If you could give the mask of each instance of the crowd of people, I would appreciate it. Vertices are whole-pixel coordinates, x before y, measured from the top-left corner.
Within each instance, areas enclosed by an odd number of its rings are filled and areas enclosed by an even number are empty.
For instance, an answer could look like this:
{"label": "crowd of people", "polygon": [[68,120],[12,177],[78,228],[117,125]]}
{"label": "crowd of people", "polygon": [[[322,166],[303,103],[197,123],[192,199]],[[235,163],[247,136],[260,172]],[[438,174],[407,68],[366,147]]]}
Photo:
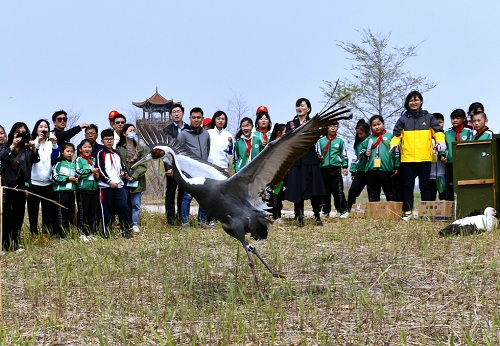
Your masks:
{"label": "crowd of people", "polygon": [[[140,231],[141,194],[146,188],[146,164],[133,165],[147,154],[137,136],[135,125],[127,122],[126,117],[117,111],[111,111],[108,116],[110,127],[99,132],[97,125],[86,123],[67,129],[68,114],[61,109],[52,115],[52,126],[47,119],[38,119],[31,132],[24,122],[16,122],[8,133],[0,126],[0,170],[4,189],[3,250],[24,251],[19,242],[26,204],[28,209],[29,228],[33,242],[47,242],[52,235],[64,240],[73,225],[77,228],[81,241],[91,241],[99,232],[102,237],[110,237],[113,224],[126,239]],[[333,196],[336,217],[347,218],[356,199],[366,187],[370,203],[379,201],[382,189],[387,201],[403,201],[403,219],[411,218],[415,180],[418,176],[421,199],[425,201],[440,199],[453,200],[453,162],[452,143],[458,141],[491,139],[494,133],[486,127],[487,119],[482,103],[474,102],[467,113],[459,108],[450,113],[451,129],[444,130],[444,116],[439,113],[432,114],[422,109],[423,97],[417,90],[407,95],[404,105],[405,110],[395,125],[392,134],[385,129],[384,118],[378,115],[357,122],[353,149],[355,154],[349,169],[344,139],[338,137],[339,123],[332,121],[323,137],[293,164],[285,179],[272,190],[267,188],[267,202],[275,222],[281,222],[282,200],[293,202],[295,218],[299,226],[304,226],[304,201],[310,199],[316,226],[322,226],[322,217],[329,217],[333,210],[331,202]],[[309,99],[300,98],[295,103],[296,116],[285,124],[272,124],[269,109],[265,105],[257,108],[254,121],[251,117],[242,117],[235,137],[227,129],[228,115],[219,109],[210,119],[199,106],[192,108],[189,114],[189,124],[184,122],[184,106],[175,103],[170,110],[171,123],[163,129],[164,133],[177,139],[191,149],[194,154],[229,172],[231,157],[235,172],[239,171],[271,143],[309,120],[312,109]],[[178,187],[171,166],[165,162],[166,189],[165,194],[165,212],[168,225],[190,227],[190,211],[192,196]],[[200,206],[196,222],[202,226],[211,226],[214,222]],[[352,180],[346,199],[344,192],[343,177],[350,171]],[[85,138],[75,146],[70,140],[85,130]],[[39,215],[40,205],[42,214],[39,228]]]}
{"label": "crowd of people", "polygon": [[[111,127],[99,132],[97,125],[86,123],[67,129],[68,115],[63,109],[52,114],[53,129],[47,119],[41,119],[36,122],[31,133],[27,124],[23,122],[15,122],[6,136],[6,130],[0,125],[0,169],[4,194],[3,203],[3,251],[25,251],[19,242],[21,229],[24,221],[25,208],[27,204],[29,226],[32,243],[49,241],[50,237],[56,237],[64,241],[68,236],[72,226],[76,226],[81,240],[87,242],[95,238],[98,233],[104,237],[110,237],[114,219],[118,217],[118,227],[122,236],[131,239],[133,232],[140,232],[139,223],[141,204],[141,194],[146,188],[145,174],[148,167],[143,163],[132,169],[133,165],[145,155],[145,150],[140,144],[133,124],[127,124],[125,116],[116,111],[110,112],[109,119]],[[75,146],[71,141],[80,131],[85,131],[85,138]],[[39,227],[39,214],[41,206],[41,227]]]}

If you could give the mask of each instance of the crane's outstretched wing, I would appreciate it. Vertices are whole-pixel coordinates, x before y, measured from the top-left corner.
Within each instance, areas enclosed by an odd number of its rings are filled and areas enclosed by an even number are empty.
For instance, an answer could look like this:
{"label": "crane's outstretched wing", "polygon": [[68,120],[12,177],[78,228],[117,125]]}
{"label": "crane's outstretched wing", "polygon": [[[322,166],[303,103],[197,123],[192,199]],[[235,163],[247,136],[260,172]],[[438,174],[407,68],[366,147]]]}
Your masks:
{"label": "crane's outstretched wing", "polygon": [[[181,165],[181,169],[186,173],[192,177],[203,176],[206,178],[211,178],[218,177],[218,181],[221,179],[220,174],[227,178],[230,177],[229,173],[223,169],[200,158],[189,149],[188,147],[169,135],[164,134],[162,130],[150,124],[146,124],[137,125],[137,131],[147,145],[153,150],[157,147],[166,146],[174,151]],[[219,172],[214,172],[215,170]]]}
{"label": "crane's outstretched wing", "polygon": [[351,111],[345,107],[341,107],[331,110],[338,102],[321,113],[317,114],[309,120],[293,131],[287,133],[279,139],[269,143],[266,148],[241,170],[230,178],[228,181],[235,186],[245,186],[253,201],[255,206],[262,204],[259,196],[268,185],[274,188],[279,182],[283,180],[295,161],[305,154],[311,147],[315,145],[319,138],[326,133],[328,125],[337,120],[344,120],[352,118],[352,114],[344,115]]}

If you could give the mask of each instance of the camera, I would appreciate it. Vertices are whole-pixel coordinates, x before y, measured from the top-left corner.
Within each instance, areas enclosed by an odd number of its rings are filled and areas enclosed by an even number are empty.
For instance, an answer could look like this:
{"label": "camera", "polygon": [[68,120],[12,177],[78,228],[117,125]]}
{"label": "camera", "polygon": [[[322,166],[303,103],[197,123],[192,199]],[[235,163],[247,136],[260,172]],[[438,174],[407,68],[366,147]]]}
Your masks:
{"label": "camera", "polygon": [[17,138],[21,137],[22,138],[19,143],[21,145],[27,144],[30,140],[30,134],[27,132],[22,132],[24,133],[19,133],[16,135],[16,139]]}
{"label": "camera", "polygon": [[44,131],[46,130],[42,131],[42,135],[43,134],[45,139],[49,139],[50,136],[50,132],[48,131]]}

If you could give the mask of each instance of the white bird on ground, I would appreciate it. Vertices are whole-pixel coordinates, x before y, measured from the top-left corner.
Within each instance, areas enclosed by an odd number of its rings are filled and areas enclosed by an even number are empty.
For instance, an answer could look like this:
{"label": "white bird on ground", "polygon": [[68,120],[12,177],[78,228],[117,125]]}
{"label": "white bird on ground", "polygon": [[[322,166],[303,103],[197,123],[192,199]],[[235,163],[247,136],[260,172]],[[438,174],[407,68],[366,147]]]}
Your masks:
{"label": "white bird on ground", "polygon": [[267,264],[254,246],[246,241],[245,234],[249,232],[254,240],[262,240],[267,238],[270,222],[261,197],[267,185],[273,188],[284,179],[286,174],[296,160],[305,154],[327,130],[328,125],[335,121],[353,118],[351,114],[345,115],[351,111],[343,107],[334,108],[337,102],[318,114],[293,131],[287,133],[279,139],[269,143],[263,151],[253,159],[242,169],[230,177],[225,171],[196,157],[187,147],[172,137],[164,135],[162,131],[146,124],[137,127],[142,138],[151,147],[152,151],[136,164],[153,159],[166,158],[172,163],[175,179],[181,188],[192,195],[205,210],[210,217],[221,222],[222,227],[226,233],[241,242],[247,254],[251,270],[258,286],[258,280],[251,255],[255,255],[275,277],[282,277]]}
{"label": "white bird on ground", "polygon": [[493,207],[487,207],[484,212],[484,215],[479,215],[471,216],[456,220],[441,230],[440,229],[439,235],[443,236],[458,235],[469,235],[476,234],[484,232],[490,232],[497,227],[498,223],[497,212]]}

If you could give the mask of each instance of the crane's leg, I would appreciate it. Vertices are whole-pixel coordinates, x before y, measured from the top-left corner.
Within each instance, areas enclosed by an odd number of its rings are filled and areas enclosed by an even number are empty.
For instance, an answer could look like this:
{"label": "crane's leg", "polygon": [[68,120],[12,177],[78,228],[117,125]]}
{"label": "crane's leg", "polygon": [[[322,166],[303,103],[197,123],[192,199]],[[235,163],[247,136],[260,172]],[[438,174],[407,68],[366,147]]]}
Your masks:
{"label": "crane's leg", "polygon": [[250,253],[251,249],[250,251],[249,247],[253,247],[251,245],[247,243],[246,246],[244,243],[243,245],[246,253],[248,257],[249,263],[250,268],[254,276],[255,281],[256,283],[256,285],[259,289],[259,281],[257,275],[255,271],[255,264],[252,257]]}
{"label": "crane's leg", "polygon": [[[253,272],[254,270],[252,266],[254,262],[251,260],[249,252],[251,252],[256,255],[259,260],[260,260],[273,276],[274,277],[278,278],[282,278],[286,277],[273,270],[261,256],[260,254],[254,246],[248,243],[245,247],[245,249],[249,258],[252,263],[250,266],[251,266]],[[255,276],[255,271],[254,274]]]}

